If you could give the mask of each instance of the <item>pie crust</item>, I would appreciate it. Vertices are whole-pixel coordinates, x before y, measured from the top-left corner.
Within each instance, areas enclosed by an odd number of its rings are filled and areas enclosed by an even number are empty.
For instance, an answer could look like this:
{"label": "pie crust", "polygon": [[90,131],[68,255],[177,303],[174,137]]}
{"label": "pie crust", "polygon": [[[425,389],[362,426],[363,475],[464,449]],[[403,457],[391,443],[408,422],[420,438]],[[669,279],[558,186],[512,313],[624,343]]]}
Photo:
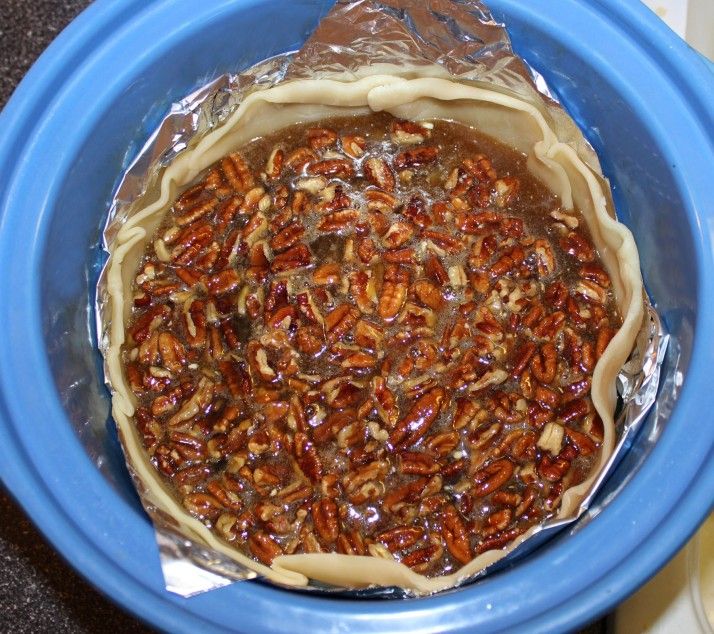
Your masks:
{"label": "pie crust", "polygon": [[111,246],[107,280],[111,314],[108,349],[106,355],[108,378],[113,389],[112,411],[128,461],[145,504],[154,506],[183,535],[220,552],[271,581],[290,586],[307,586],[310,579],[342,587],[397,586],[417,594],[427,594],[453,587],[504,556],[536,531],[534,527],[502,549],[483,553],[451,575],[428,578],[395,561],[377,557],[334,554],[302,554],[278,556],[268,568],[227,545],[198,520],[192,517],[170,492],[148,460],[132,418],[137,404],[123,371],[122,352],[131,311],[131,286],[145,247],[175,199],[204,169],[252,140],[296,123],[384,111],[404,120],[446,119],[466,124],[527,155],[527,168],[561,199],[564,209],[576,207],[582,214],[601,259],[611,279],[614,295],[623,323],[594,368],[591,397],[605,430],[599,461],[588,479],[565,492],[556,518],[572,518],[612,454],[616,439],[614,413],[617,399],[616,377],[631,352],[643,318],[643,293],[637,248],[629,230],[614,219],[608,185],[600,174],[596,156],[573,132],[573,124],[554,110],[487,86],[430,77],[407,78],[388,74],[367,76],[356,80],[296,80],[248,95],[223,125],[209,133],[179,155],[159,176],[155,185],[136,204]]}

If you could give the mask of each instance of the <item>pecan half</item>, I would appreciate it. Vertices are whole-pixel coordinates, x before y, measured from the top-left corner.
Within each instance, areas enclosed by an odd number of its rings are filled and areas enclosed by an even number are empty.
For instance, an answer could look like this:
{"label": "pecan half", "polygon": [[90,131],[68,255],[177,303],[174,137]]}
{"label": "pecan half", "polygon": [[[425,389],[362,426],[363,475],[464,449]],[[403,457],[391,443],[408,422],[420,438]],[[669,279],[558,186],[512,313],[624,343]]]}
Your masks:
{"label": "pecan half", "polygon": [[389,322],[394,320],[404,304],[407,295],[409,280],[409,274],[408,270],[397,265],[390,264],[385,268],[384,279],[382,289],[378,304],[378,314],[384,321]]}
{"label": "pecan half", "polygon": [[397,449],[412,446],[426,434],[437,417],[445,397],[445,390],[440,387],[435,387],[420,397],[402,420],[397,425],[390,435],[390,444]]}
{"label": "pecan half", "polygon": [[406,168],[420,167],[433,162],[438,158],[439,152],[438,147],[419,147],[413,149],[407,150],[396,155],[394,159],[394,167],[399,170]]}
{"label": "pecan half", "polygon": [[347,159],[329,159],[313,163],[308,166],[308,173],[344,179],[352,178],[354,171],[352,162]]}
{"label": "pecan half", "polygon": [[388,192],[394,191],[396,182],[394,174],[386,161],[380,158],[373,157],[366,160],[364,164],[364,169],[365,177],[373,184],[382,190]]}

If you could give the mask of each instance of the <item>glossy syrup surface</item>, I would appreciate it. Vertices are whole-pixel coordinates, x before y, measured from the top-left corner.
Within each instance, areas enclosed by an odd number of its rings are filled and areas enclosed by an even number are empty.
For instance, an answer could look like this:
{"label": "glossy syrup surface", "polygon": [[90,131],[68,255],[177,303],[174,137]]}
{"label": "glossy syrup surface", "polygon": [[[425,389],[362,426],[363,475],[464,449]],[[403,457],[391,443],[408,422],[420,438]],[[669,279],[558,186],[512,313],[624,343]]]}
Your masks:
{"label": "glossy syrup surface", "polygon": [[428,576],[451,573],[483,551],[506,546],[517,536],[556,513],[564,491],[587,478],[599,455],[603,429],[589,397],[593,366],[620,324],[607,277],[580,214],[561,209],[560,201],[527,171],[525,157],[466,126],[447,121],[404,122],[382,114],[298,125],[252,143],[215,164],[177,200],[147,250],[136,279],[133,311],[124,357],[127,376],[138,401],[136,420],[151,462],[169,482],[187,510],[244,553],[264,563],[283,553],[336,552],[393,558]]}

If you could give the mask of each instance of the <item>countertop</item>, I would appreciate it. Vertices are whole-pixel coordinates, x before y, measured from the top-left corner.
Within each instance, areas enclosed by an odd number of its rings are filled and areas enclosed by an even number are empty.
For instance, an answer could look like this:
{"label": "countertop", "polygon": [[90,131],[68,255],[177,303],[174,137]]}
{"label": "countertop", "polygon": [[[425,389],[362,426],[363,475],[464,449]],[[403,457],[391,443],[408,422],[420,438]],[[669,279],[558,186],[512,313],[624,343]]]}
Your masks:
{"label": "countertop", "polygon": [[[0,624],[0,634],[11,633],[16,634],[50,632],[57,634],[103,633],[110,629],[115,634],[153,632],[150,628],[123,612],[74,572],[44,539],[15,502],[0,487]],[[5,105],[15,87],[39,55],[71,20],[91,3],[86,0],[0,0],[0,109]],[[602,621],[582,630],[580,634],[595,634],[606,629]]]}

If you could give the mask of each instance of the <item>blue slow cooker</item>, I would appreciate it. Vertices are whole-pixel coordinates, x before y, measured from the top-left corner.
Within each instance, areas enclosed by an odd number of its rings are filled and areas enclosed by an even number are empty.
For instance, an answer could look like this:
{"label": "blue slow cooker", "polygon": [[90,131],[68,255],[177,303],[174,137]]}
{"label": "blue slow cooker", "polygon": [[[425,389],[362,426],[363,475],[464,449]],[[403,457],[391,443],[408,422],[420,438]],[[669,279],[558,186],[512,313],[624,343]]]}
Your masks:
{"label": "blue slow cooker", "polygon": [[109,402],[93,337],[93,291],[101,262],[100,231],[117,178],[172,102],[221,73],[239,70],[271,55],[297,48],[331,6],[325,0],[97,0],[56,40],[25,78],[0,118],[0,477],[50,541],[91,583],[144,620],[170,632],[473,631],[555,631],[572,629],[603,614],[652,575],[680,547],[711,508],[714,495],[714,334],[714,72],[637,0],[490,0],[495,16],[509,25],[515,49],[542,73],[596,148],[612,185],[620,217],[632,228],[639,246],[646,285],[672,336],[663,371],[663,393],[629,452],[584,518],[516,565],[467,587],[428,598],[395,601],[338,599],[279,589],[259,582],[242,582],[186,600],[164,590],[152,528],[131,486],[109,415]]}

